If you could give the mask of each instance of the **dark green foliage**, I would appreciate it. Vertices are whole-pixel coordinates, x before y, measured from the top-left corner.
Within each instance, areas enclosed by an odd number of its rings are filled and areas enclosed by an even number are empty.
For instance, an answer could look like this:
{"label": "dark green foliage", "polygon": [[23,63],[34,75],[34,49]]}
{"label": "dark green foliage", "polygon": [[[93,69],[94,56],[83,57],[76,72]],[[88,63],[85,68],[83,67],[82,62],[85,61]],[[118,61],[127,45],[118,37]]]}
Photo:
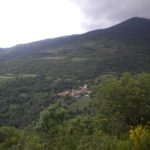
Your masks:
{"label": "dark green foliage", "polygon": [[125,73],[120,79],[114,78],[109,79],[102,82],[97,89],[96,95],[94,96],[95,102],[95,107],[102,121],[103,128],[107,131],[114,133],[120,134],[125,131],[131,126],[135,126],[139,124],[145,125],[146,124],[150,121],[150,115],[149,117],[150,111],[150,74],[145,73],[133,76],[131,74]]}
{"label": "dark green foliage", "polygon": [[14,74],[18,73],[43,74],[57,79],[60,78],[75,79],[84,80],[94,78],[104,73],[116,72],[117,73],[129,71],[130,72],[135,72],[150,71],[150,41],[150,21],[145,19],[135,18],[108,29],[102,30],[98,30],[87,33],[81,35],[77,35],[57,38],[53,39],[45,40],[33,43],[25,44],[16,46],[6,50],[5,55],[0,55],[0,74],[14,73]]}
{"label": "dark green foliage", "polygon": [[43,150],[45,145],[41,144],[39,136],[36,134],[30,132],[14,129],[16,128],[6,127],[0,127],[0,149],[3,150]]}
{"label": "dark green foliage", "polygon": [[20,137],[19,138],[19,133],[16,129],[7,127],[0,127],[0,149],[7,149],[11,147],[12,145],[16,145]]}
{"label": "dark green foliage", "polygon": [[137,75],[133,75],[126,73],[118,79],[117,77],[113,77],[105,80],[101,82],[93,96],[93,100],[95,112],[89,115],[85,114],[76,116],[70,116],[66,110],[58,103],[51,105],[45,110],[41,114],[35,128],[38,133],[41,137],[46,149],[71,150],[78,150],[76,149],[87,150],[99,149],[106,150],[134,150],[132,142],[129,140],[127,135],[131,125],[135,126],[139,124],[147,125],[149,120],[149,111],[150,101],[149,103],[150,76],[148,73],[144,73]]}
{"label": "dark green foliage", "polygon": [[[55,126],[52,125],[51,127],[47,128],[44,132],[39,132],[39,129],[38,131],[43,140],[44,144],[45,144],[45,148],[49,149],[66,150],[78,150],[76,149],[85,150],[90,150],[102,148],[100,149],[105,150],[124,150],[122,149],[130,150],[131,148],[131,142],[128,140],[120,140],[114,136],[109,135],[103,132],[99,127],[99,123],[100,123],[97,117],[87,115],[89,116],[78,116],[71,119],[65,119],[60,123],[57,118],[50,119],[50,123],[55,122]],[[45,115],[39,118],[41,123],[41,119],[43,123],[47,124],[47,122],[45,119]],[[57,111],[61,109],[62,108],[56,108],[55,111],[57,115]],[[49,115],[50,117],[52,112],[49,111]],[[55,105],[49,108],[55,107],[57,105]],[[56,131],[57,128],[57,133]]]}
{"label": "dark green foliage", "polygon": [[37,131],[42,132],[46,132],[44,133],[50,134],[51,137],[53,134],[56,134],[58,129],[57,130],[57,125],[62,124],[65,119],[65,109],[61,108],[60,105],[61,104],[56,104],[58,103],[50,105],[47,109],[40,113],[40,118],[36,125],[36,127],[35,127]]}
{"label": "dark green foliage", "polygon": [[[5,82],[0,82],[0,125],[9,125],[17,127],[24,127],[32,122],[37,119],[39,112],[51,104],[57,97],[57,93],[63,90],[64,89],[72,88],[73,84],[73,82],[71,81],[67,81],[63,80],[55,81],[41,77],[37,76],[39,77],[31,78],[19,78]],[[75,87],[76,83],[74,83]]]}
{"label": "dark green foliage", "polygon": [[[71,115],[69,108],[65,109],[63,103],[65,102],[65,98],[54,102],[41,112],[37,120],[35,125],[28,126],[28,128],[23,130],[19,130],[14,128],[6,127],[0,127],[0,148],[4,150],[29,150],[87,150],[100,150],[98,149],[107,150],[136,150],[134,144],[128,137],[128,133],[130,129],[130,126],[145,125],[149,126],[150,102],[150,73],[143,73],[136,75],[132,75],[128,73],[124,73],[121,77],[113,77],[111,76],[103,77],[103,81],[100,82],[92,96],[92,108],[87,107],[87,109],[81,111],[89,111],[89,113],[84,113]],[[143,150],[149,150],[149,137],[145,136],[144,138],[145,144],[141,146],[146,149]],[[133,138],[137,139],[140,134],[139,130],[138,136],[134,135]],[[67,101],[70,97],[66,97]],[[147,128],[147,133],[150,130]],[[144,131],[142,135],[145,135]],[[41,88],[45,91],[46,89]]]}

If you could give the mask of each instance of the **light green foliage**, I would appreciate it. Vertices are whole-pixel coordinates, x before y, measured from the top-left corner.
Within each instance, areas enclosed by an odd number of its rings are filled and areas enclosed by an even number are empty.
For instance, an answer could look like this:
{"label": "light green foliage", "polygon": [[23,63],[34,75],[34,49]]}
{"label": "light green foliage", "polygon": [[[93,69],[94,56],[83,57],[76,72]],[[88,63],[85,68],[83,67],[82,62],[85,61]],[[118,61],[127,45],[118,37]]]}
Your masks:
{"label": "light green foliage", "polygon": [[137,126],[134,128],[130,129],[129,134],[129,138],[133,143],[133,148],[137,150],[149,150],[150,146],[150,126],[146,125],[148,126],[137,125],[139,126]]}
{"label": "light green foliage", "polygon": [[19,133],[16,129],[7,127],[0,127],[0,149],[1,149],[5,150],[10,148],[14,145],[16,145],[19,139],[20,138]]}

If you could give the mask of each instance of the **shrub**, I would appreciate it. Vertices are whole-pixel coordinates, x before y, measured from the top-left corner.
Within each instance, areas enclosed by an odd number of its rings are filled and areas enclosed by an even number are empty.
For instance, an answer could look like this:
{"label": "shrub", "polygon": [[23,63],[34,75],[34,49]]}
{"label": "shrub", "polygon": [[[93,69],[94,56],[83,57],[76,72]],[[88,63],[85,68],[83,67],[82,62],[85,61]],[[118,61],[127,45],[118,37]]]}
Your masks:
{"label": "shrub", "polygon": [[132,149],[139,150],[149,150],[150,148],[150,128],[147,126],[138,125],[137,127],[130,129],[129,134],[129,139],[133,142],[133,146],[134,148]]}

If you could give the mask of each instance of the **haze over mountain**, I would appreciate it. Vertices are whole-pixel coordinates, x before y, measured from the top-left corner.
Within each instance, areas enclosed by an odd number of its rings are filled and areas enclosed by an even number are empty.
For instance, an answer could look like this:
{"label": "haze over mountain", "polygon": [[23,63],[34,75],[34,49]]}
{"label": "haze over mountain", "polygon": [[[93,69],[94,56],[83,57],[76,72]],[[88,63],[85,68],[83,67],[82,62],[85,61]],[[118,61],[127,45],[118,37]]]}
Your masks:
{"label": "haze over mountain", "polygon": [[106,29],[102,29],[93,31],[83,34],[67,36],[44,40],[31,43],[27,44],[22,44],[15,46],[11,48],[4,49],[0,51],[0,58],[1,62],[0,67],[0,74],[13,73],[33,73],[37,74],[41,73],[52,76],[58,77],[73,76],[77,74],[83,77],[87,76],[87,78],[91,77],[95,77],[101,73],[108,72],[119,72],[130,71],[134,72],[143,71],[150,71],[150,42],[150,20],[142,18],[135,17],[121,23]]}

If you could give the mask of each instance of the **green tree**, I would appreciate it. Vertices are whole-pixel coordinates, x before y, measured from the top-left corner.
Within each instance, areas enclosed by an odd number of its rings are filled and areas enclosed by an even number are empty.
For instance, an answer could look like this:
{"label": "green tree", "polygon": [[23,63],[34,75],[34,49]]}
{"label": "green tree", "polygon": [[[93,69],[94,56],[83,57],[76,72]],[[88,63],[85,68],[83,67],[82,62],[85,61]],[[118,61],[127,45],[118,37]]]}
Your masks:
{"label": "green tree", "polygon": [[0,149],[6,150],[7,149],[12,148],[15,144],[16,146],[18,142],[20,137],[19,134],[19,132],[14,128],[8,127],[2,126],[4,127],[0,127]]}
{"label": "green tree", "polygon": [[39,121],[36,123],[36,127],[35,127],[37,131],[41,131],[47,133],[51,135],[54,134],[56,134],[57,130],[58,132],[57,128],[60,127],[58,126],[62,124],[65,119],[65,113],[66,115],[65,109],[60,107],[60,103],[55,103],[57,104],[52,104],[46,109],[40,113]]}
{"label": "green tree", "polygon": [[98,85],[96,93],[94,97],[94,105],[101,119],[101,125],[104,130],[110,132],[120,134],[121,132],[125,132],[130,126],[134,126],[140,124],[147,124],[150,119],[150,115],[149,117],[150,111],[150,74],[146,73],[142,73],[137,75],[132,75],[128,73],[126,73],[119,79],[115,78],[111,78],[106,80]]}
{"label": "green tree", "polygon": [[38,135],[32,132],[31,132],[20,130],[10,127],[2,126],[4,127],[0,127],[0,150],[28,150],[26,149],[31,150],[42,150],[44,149],[44,145],[40,142],[40,139]]}

